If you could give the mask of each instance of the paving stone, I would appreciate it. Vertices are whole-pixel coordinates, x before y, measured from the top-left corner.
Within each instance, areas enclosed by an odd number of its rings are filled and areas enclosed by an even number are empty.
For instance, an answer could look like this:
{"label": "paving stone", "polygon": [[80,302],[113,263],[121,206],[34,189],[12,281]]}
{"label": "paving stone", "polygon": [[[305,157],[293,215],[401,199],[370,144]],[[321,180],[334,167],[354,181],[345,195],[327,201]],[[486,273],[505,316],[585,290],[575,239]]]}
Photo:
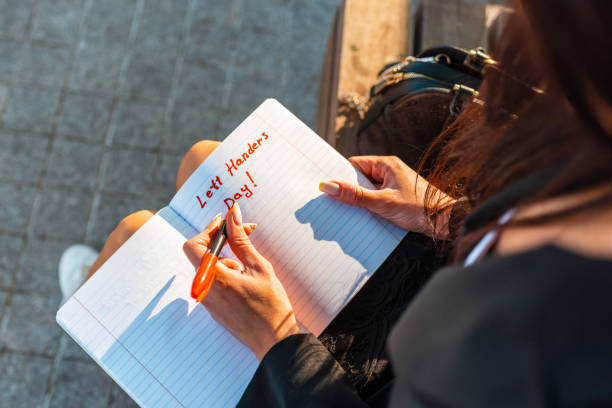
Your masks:
{"label": "paving stone", "polygon": [[4,126],[11,129],[30,130],[43,133],[51,130],[53,116],[56,110],[59,99],[59,90],[46,90],[21,87],[12,87],[9,94],[8,105],[2,119]]}
{"label": "paving stone", "polygon": [[[114,91],[120,70],[123,56],[123,42],[113,42],[97,43],[81,40],[77,45],[69,79],[68,86],[70,89],[86,91],[100,91],[109,94]],[[95,2],[95,4],[104,3],[104,2]]]}
{"label": "paving stone", "polygon": [[22,233],[27,226],[36,191],[35,188],[18,185],[0,184],[0,229]]}
{"label": "paving stone", "polygon": [[[286,90],[283,94],[282,102],[296,115],[312,128],[315,122],[319,76],[326,48],[327,39],[334,15],[333,11],[338,5],[340,0],[320,0],[301,4],[291,3],[290,7],[293,21],[300,23],[292,25],[288,38],[290,46],[286,48],[287,52],[287,70],[290,74]],[[304,65],[303,60],[304,55],[309,55],[309,63]]]}
{"label": "paving stone", "polygon": [[202,22],[208,20],[205,18],[200,18],[192,22],[192,30],[185,45],[185,55],[188,59],[197,60],[202,60],[207,63],[216,63],[223,66],[227,63],[231,46],[234,44],[239,35],[237,31],[231,27],[219,26],[210,23]]}
{"label": "paving stone", "polygon": [[95,189],[102,152],[102,146],[94,144],[68,140],[56,139],[53,143],[52,150],[48,161],[46,173],[44,181],[45,185],[55,185],[71,187],[75,186]]}
{"label": "paving stone", "polygon": [[52,356],[57,350],[61,334],[61,330],[54,319],[61,299],[59,295],[49,296],[39,291],[34,294],[23,294],[13,293],[4,318],[3,329],[0,340],[0,346],[15,351],[40,353]]}
{"label": "paving stone", "polygon": [[18,72],[14,76],[15,81],[52,87],[62,87],[64,80],[65,72],[67,68],[70,54],[68,49],[60,48],[53,48],[31,44],[24,47],[23,56],[23,61]]}
{"label": "paving stone", "polygon": [[228,27],[236,25],[239,11],[235,9],[228,2],[224,2],[201,0],[197,0],[192,13],[192,24],[189,29],[192,33],[198,29],[193,24],[200,24],[209,27]]}
{"label": "paving stone", "polygon": [[63,360],[60,363],[56,371],[55,381],[53,385],[53,392],[49,407],[73,408],[79,408],[83,407],[94,408],[105,408],[109,399],[112,384],[112,380],[96,364],[88,362]]}
{"label": "paving stone", "polygon": [[83,0],[41,0],[38,6],[32,29],[31,38],[39,40],[43,40],[67,44],[72,44],[76,38],[78,29],[78,25],[82,12]]}
{"label": "paving stone", "polygon": [[237,51],[236,62],[237,67],[252,68],[260,68],[252,65],[261,64],[274,75],[277,71],[278,61],[285,51],[285,45],[286,41],[285,37],[274,33],[260,32],[255,31],[252,27],[242,27],[240,30],[241,36],[240,40],[236,42],[235,49]]}
{"label": "paving stone", "polygon": [[64,190],[56,188],[46,187],[40,192],[40,205],[35,218],[36,225],[34,231],[35,234],[40,237],[47,237],[78,241],[83,239],[91,206],[92,196],[90,192],[72,191]]}
{"label": "paving stone", "polygon": [[168,206],[171,200],[174,195],[174,192],[171,193],[169,192],[161,196],[153,198],[152,201],[150,208],[151,208],[151,211],[156,212],[162,209],[163,208]]}
{"label": "paving stone", "polygon": [[57,133],[62,136],[72,136],[90,140],[103,141],[105,137],[110,120],[112,101],[111,97],[67,93],[58,122]]}
{"label": "paving stone", "polygon": [[[2,315],[4,308],[4,304],[8,295],[7,292],[0,290],[0,316]],[[0,386],[0,394],[2,391],[2,386]],[[1,380],[0,378],[0,382],[1,384]]]}
{"label": "paving stone", "polygon": [[[236,46],[237,54],[234,70],[234,83],[232,87],[231,102],[232,109],[240,116],[246,116],[267,98],[279,95],[281,75],[283,42],[279,36],[267,34],[257,34],[250,32],[243,41],[238,42]],[[261,48],[272,51],[265,53],[261,52]],[[242,90],[248,84],[248,93]],[[294,84],[291,84],[292,90]]]}
{"label": "paving stone", "polygon": [[299,88],[304,90],[299,94],[295,94],[291,93],[286,95],[280,102],[288,109],[314,131],[316,120],[316,112],[317,96],[304,86]]}
{"label": "paving stone", "polygon": [[6,103],[8,96],[8,87],[6,84],[2,83],[0,83],[0,112],[1,112]]}
{"label": "paving stone", "polygon": [[[7,288],[11,287],[13,271],[16,265],[20,250],[23,244],[23,238],[14,236],[0,235],[0,286]],[[3,300],[0,300],[0,304],[3,304]]]}
{"label": "paving stone", "polygon": [[258,32],[275,33],[282,33],[284,26],[284,18],[288,8],[287,2],[270,1],[260,2],[246,2],[242,4],[240,9],[241,17],[241,27],[251,27]]}
{"label": "paving stone", "polygon": [[216,133],[219,137],[215,140],[224,140],[246,117],[249,112],[245,114],[241,114],[235,111],[233,106],[220,113],[219,118],[219,124]]}
{"label": "paving stone", "polygon": [[[232,117],[237,119],[237,123],[239,123],[243,120],[262,103],[265,99],[273,97],[277,95],[277,89],[278,85],[270,82],[262,77],[260,81],[254,82],[250,88],[249,92],[233,92],[230,105]],[[225,135],[218,135],[224,137]]]}
{"label": "paving stone", "polygon": [[[53,240],[30,239],[24,249],[24,257],[18,272],[16,282],[16,288],[21,290],[30,291],[34,293],[42,293],[54,296],[59,296],[60,292],[58,277],[58,267],[61,254],[69,245],[64,241],[61,242]],[[29,254],[36,254],[36,256],[26,256]]]}
{"label": "paving stone", "polygon": [[306,47],[296,46],[296,49],[290,49],[287,56],[288,65],[287,70],[289,74],[286,85],[286,89],[282,94],[281,102],[297,116],[313,129],[315,121],[318,96],[319,71],[313,65],[322,66],[322,59],[311,66],[295,62],[299,55],[323,55],[323,51],[319,51]]}
{"label": "paving stone", "polygon": [[0,14],[0,35],[21,39],[25,34],[26,29],[32,10],[35,0],[0,0],[0,10],[3,10]]}
{"label": "paving stone", "polygon": [[168,52],[176,52],[181,41],[184,27],[184,20],[188,3],[187,1],[165,0],[150,0],[145,3],[144,8],[139,24],[138,31],[135,42],[135,47],[141,50],[149,50],[152,52],[162,49]]}
{"label": "paving stone", "polygon": [[226,76],[226,68],[224,68],[215,61],[198,58],[197,59],[185,60],[180,76],[176,99],[178,103],[190,103],[198,101],[209,101],[210,104],[218,104],[222,98]]}
{"label": "paving stone", "polygon": [[161,164],[159,168],[157,185],[156,186],[156,194],[166,197],[175,193],[176,187],[176,179],[178,168],[183,156],[182,154],[177,155],[175,154],[161,154]]}
{"label": "paving stone", "polygon": [[286,86],[291,89],[291,92],[284,92],[280,101],[299,118],[309,126],[314,129],[316,116],[318,81],[318,73],[311,69],[302,67],[289,68],[291,73],[289,81]]}
{"label": "paving stone", "polygon": [[204,139],[215,140],[220,140],[227,135],[218,135],[217,126],[219,120],[220,108],[212,103],[197,103],[189,104],[185,103],[175,105],[172,114],[169,129],[165,136],[166,137],[165,150],[174,153],[185,154],[190,147],[196,142]]}
{"label": "paving stone", "polygon": [[237,15],[227,3],[221,2],[199,1],[192,13],[189,32],[185,46],[185,55],[189,58],[194,59],[199,58],[205,61],[216,61],[219,65],[223,65],[228,59],[229,51],[237,38],[239,34],[235,28],[237,21]]}
{"label": "paving stone", "polygon": [[9,131],[0,131],[0,179],[13,181],[34,183],[38,182],[42,168],[44,158],[49,141],[47,137],[34,136],[23,134],[14,134]]}
{"label": "paving stone", "polygon": [[128,39],[137,1],[138,0],[106,0],[102,1],[94,1],[92,6],[88,13],[85,17],[82,30],[83,38],[91,41],[102,42],[120,42],[125,43]]}
{"label": "paving stone", "polygon": [[10,40],[0,40],[0,80],[11,81],[14,75],[18,70],[21,63],[23,51],[21,44]]}
{"label": "paving stone", "polygon": [[162,139],[164,114],[166,105],[163,103],[149,102],[123,101],[118,104],[116,112],[114,116],[113,133],[113,144],[119,144],[138,147],[153,148],[158,147]]}
{"label": "paving stone", "polygon": [[122,219],[132,213],[140,210],[149,209],[149,201],[148,197],[128,197],[121,195],[102,193],[96,209],[94,210],[95,218],[93,222],[93,232],[90,241],[99,248],[101,248],[107,237],[114,229]]}
{"label": "paving stone", "polygon": [[108,408],[138,408],[138,404],[137,404],[118,386],[115,383],[112,388],[110,402]]}
{"label": "paving stone", "polygon": [[294,22],[299,22],[294,31],[299,33],[301,30],[301,35],[307,34],[311,43],[317,42],[321,43],[325,46],[334,17],[336,8],[340,5],[341,0],[324,0],[322,1],[296,2],[290,2],[289,7]]}
{"label": "paving stone", "polygon": [[52,367],[52,359],[32,356],[25,356],[8,352],[4,352],[0,354],[0,406],[8,408],[29,408],[41,406],[43,401],[46,388],[47,378]]}
{"label": "paving stone", "polygon": [[135,194],[149,194],[151,190],[153,178],[153,172],[156,165],[157,158],[156,154],[131,150],[126,150],[114,148],[105,153],[103,166],[103,179],[102,190],[108,192],[121,192]]}
{"label": "paving stone", "polygon": [[73,360],[79,360],[83,361],[92,362],[93,361],[89,355],[67,334],[63,334],[63,337],[62,341],[66,343],[62,355],[64,359]]}
{"label": "paving stone", "polygon": [[125,75],[121,91],[121,95],[131,98],[149,100],[160,100],[165,101],[170,92],[173,72],[176,58],[171,56],[155,54],[145,54],[137,52],[131,55],[129,66]]}

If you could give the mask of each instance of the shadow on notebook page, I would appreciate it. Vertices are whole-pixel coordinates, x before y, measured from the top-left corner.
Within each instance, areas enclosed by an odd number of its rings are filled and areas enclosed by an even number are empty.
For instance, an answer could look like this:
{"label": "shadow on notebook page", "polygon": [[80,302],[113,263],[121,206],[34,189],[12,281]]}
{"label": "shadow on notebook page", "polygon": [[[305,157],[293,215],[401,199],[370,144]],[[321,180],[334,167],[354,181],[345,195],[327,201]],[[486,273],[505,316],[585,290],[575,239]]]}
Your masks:
{"label": "shadow on notebook page", "polygon": [[[171,301],[158,312],[154,314],[177,276],[174,276],[165,284],[104,355],[100,361],[114,368],[114,375],[123,379],[139,380],[133,378],[134,363],[132,359],[126,357],[126,353],[137,360],[139,365],[152,375],[155,379],[169,389],[176,389],[173,384],[192,375],[190,359],[206,341],[203,333],[207,328],[202,326],[203,314],[208,314],[203,307],[194,307],[190,314],[188,303],[185,299],[177,298]],[[172,398],[181,405],[189,406],[192,398],[188,389],[180,389]]]}
{"label": "shadow on notebook page", "polygon": [[[309,201],[305,205],[295,212],[296,219],[303,224],[310,224],[313,234],[315,240],[321,240],[325,241],[336,242],[344,253],[358,262],[365,268],[367,267],[363,263],[363,255],[368,243],[355,239],[355,232],[364,227],[367,222],[371,221],[371,217],[355,217],[358,213],[364,211],[363,209],[346,205],[326,196],[322,195]],[[341,217],[336,216],[340,211]]]}

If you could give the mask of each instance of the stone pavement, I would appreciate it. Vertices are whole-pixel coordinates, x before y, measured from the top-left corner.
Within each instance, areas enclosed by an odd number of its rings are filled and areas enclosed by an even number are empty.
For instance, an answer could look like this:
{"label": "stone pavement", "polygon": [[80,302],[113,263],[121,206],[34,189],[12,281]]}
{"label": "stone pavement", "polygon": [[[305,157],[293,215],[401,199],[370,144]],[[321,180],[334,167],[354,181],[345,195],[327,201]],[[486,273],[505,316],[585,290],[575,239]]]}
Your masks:
{"label": "stone pavement", "polygon": [[56,268],[61,251],[72,242],[84,242],[100,248],[105,238],[123,216],[138,209],[159,209],[173,196],[175,174],[182,154],[196,141],[204,138],[220,140],[266,97],[274,96],[308,124],[314,124],[319,73],[336,0],[0,0],[0,407],[123,407],[136,405],[58,327],[54,318],[60,299]]}

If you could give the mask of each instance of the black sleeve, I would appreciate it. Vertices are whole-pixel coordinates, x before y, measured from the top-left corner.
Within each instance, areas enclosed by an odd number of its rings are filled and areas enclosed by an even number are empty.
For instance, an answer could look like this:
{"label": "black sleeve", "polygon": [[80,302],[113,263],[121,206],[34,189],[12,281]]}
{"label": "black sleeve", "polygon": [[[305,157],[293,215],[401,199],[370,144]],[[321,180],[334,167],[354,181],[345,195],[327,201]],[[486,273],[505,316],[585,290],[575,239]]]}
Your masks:
{"label": "black sleeve", "polygon": [[312,334],[299,334],[290,336],[273,346],[261,362],[255,374],[237,406],[242,407],[364,407],[368,406],[359,398],[357,393],[348,380],[345,372],[325,347]]}

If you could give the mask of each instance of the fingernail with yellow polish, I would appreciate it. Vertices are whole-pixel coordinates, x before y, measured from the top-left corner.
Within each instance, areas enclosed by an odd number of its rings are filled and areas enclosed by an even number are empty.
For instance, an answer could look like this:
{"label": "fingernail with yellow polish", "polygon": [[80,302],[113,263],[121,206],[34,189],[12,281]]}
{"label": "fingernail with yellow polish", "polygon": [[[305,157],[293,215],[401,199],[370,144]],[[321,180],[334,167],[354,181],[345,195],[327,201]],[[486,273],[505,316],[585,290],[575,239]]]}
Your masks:
{"label": "fingernail with yellow polish", "polygon": [[326,182],[321,182],[319,185],[319,190],[331,196],[336,196],[340,194],[341,187],[340,189],[340,187],[337,183],[324,181]]}

